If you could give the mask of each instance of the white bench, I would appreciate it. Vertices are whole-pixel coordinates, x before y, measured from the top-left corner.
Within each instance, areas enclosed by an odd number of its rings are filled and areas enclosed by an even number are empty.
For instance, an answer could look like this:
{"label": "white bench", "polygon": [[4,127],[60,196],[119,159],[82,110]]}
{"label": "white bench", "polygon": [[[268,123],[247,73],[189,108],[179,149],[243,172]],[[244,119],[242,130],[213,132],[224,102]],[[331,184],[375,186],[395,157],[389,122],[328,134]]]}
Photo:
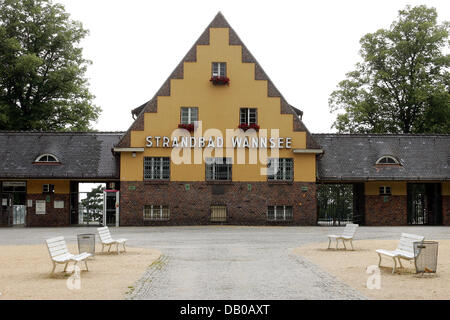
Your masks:
{"label": "white bench", "polygon": [[110,250],[112,245],[115,244],[117,245],[117,252],[119,255],[119,245],[122,244],[123,246],[124,252],[126,252],[125,243],[128,240],[123,238],[119,239],[112,239],[110,232],[108,227],[102,227],[97,229],[102,245],[102,253],[103,251],[105,246],[109,246],[108,253]]}
{"label": "white bench", "polygon": [[81,261],[85,261],[86,270],[88,270],[87,262],[86,259],[92,254],[84,252],[77,255],[71,254],[68,250],[66,243],[63,236],[51,238],[46,240],[47,247],[53,264],[52,275],[54,272],[57,264],[65,264],[64,272],[66,271],[67,267],[70,262],[74,262],[74,266]]}
{"label": "white bench", "polygon": [[336,240],[336,249],[338,249],[338,243],[341,239],[345,249],[348,249],[345,245],[345,241],[350,241],[351,246],[353,251],[354,250],[352,242],[355,232],[359,225],[357,224],[346,224],[346,225],[342,234],[343,235],[328,235],[329,240],[328,249],[329,249],[331,244],[331,240],[334,239]]}
{"label": "white bench", "polygon": [[413,234],[402,233],[400,239],[399,243],[396,249],[391,251],[389,250],[380,249],[376,250],[379,256],[379,262],[378,267],[381,263],[382,256],[386,256],[392,258],[394,262],[394,266],[392,272],[393,274],[397,266],[396,257],[398,261],[401,268],[402,266],[400,259],[408,260],[412,260],[415,258],[414,247],[413,242],[422,242],[425,237]]}

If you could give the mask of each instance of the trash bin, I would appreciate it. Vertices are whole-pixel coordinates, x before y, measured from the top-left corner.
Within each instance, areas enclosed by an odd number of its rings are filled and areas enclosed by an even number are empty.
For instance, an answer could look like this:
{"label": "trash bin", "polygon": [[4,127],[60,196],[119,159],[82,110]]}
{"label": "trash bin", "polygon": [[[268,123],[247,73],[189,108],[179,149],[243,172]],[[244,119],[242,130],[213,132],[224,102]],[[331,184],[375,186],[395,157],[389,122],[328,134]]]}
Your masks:
{"label": "trash bin", "polygon": [[77,238],[78,240],[78,245],[79,253],[84,253],[82,252],[91,253],[93,257],[95,254],[95,234],[78,234]]}
{"label": "trash bin", "polygon": [[437,268],[438,248],[438,242],[434,241],[425,241],[421,242],[414,242],[415,264],[417,274],[418,273],[436,273]]}

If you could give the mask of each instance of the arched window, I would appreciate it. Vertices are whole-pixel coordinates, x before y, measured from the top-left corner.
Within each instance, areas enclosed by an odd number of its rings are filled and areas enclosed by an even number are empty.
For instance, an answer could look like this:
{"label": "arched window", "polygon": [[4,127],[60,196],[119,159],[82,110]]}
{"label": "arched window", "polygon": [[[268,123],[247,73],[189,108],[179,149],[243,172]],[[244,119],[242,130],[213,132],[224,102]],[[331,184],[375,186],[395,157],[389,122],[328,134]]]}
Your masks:
{"label": "arched window", "polygon": [[51,154],[42,154],[36,158],[35,162],[44,163],[57,163],[61,162],[57,159],[57,157]]}
{"label": "arched window", "polygon": [[399,161],[395,158],[392,156],[381,156],[376,162],[376,164],[399,164]]}

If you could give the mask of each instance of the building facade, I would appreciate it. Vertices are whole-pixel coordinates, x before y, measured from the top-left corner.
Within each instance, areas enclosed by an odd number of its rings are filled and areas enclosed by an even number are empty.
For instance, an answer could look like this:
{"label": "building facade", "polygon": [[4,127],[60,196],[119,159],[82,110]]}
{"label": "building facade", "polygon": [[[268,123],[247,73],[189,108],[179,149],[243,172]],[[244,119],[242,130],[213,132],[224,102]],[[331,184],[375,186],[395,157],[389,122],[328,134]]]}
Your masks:
{"label": "building facade", "polygon": [[302,121],[303,113],[287,102],[220,12],[211,23],[151,100],[132,111],[134,121],[126,133],[72,133],[0,132],[1,160],[0,173],[2,204],[0,214],[0,225],[15,225],[14,220],[20,220],[24,210],[22,224],[28,226],[58,226],[78,224],[78,183],[83,182],[105,182],[108,189],[120,189],[119,222],[120,226],[151,225],[190,225],[219,223],[257,225],[316,225],[318,220],[317,184],[352,184],[354,221],[368,225],[450,224],[449,135],[357,135],[311,134]]}

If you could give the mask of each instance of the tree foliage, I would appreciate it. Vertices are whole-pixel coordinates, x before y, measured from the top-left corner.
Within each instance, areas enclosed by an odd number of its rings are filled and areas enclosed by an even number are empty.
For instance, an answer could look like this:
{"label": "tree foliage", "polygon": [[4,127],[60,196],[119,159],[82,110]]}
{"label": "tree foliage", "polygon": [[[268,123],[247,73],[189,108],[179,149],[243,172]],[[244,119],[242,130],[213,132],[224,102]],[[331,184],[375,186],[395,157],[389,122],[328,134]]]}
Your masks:
{"label": "tree foliage", "polygon": [[90,191],[86,193],[86,198],[81,200],[81,204],[84,208],[87,221],[88,221],[92,218],[94,220],[99,220],[103,215],[103,192],[106,188],[100,185],[95,187]]}
{"label": "tree foliage", "polygon": [[450,58],[448,53],[449,45],[449,22],[443,22],[440,26],[437,22],[437,13],[435,9],[424,6],[408,7],[399,11],[398,19],[392,23],[389,29],[382,29],[366,35],[360,40],[362,61],[356,64],[356,69],[346,74],[347,79],[339,83],[337,90],[332,93],[328,103],[332,112],[339,112],[333,125],[339,132],[362,133],[450,133],[450,78],[449,74]]}
{"label": "tree foliage", "polygon": [[0,0],[0,130],[62,130],[81,131],[90,129],[90,123],[98,118],[101,109],[93,105],[92,101],[94,97],[88,90],[88,83],[85,77],[86,68],[91,62],[82,57],[82,50],[79,46],[80,41],[87,35],[88,31],[83,28],[81,23],[70,19],[63,6],[59,4],[54,4],[49,0]]}

